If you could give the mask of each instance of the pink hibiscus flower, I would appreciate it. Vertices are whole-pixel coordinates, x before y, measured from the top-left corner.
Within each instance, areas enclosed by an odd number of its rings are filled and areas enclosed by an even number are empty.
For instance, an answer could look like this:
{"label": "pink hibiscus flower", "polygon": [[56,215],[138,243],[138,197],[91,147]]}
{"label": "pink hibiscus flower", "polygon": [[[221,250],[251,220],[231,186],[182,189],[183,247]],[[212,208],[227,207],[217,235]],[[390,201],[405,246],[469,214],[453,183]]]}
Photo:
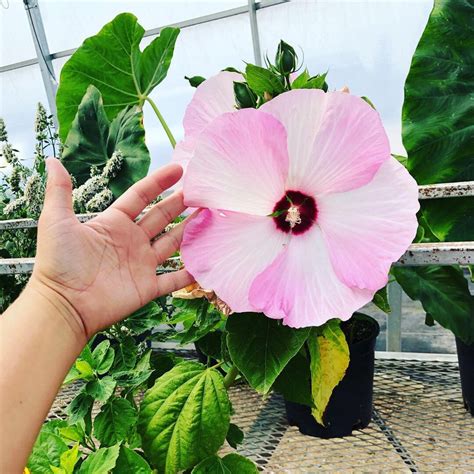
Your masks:
{"label": "pink hibiscus flower", "polygon": [[193,136],[193,153],[184,180],[185,202],[187,206],[204,208],[186,227],[181,252],[186,268],[204,288],[210,288],[236,312],[256,311],[277,319],[292,327],[318,326],[332,318],[348,319],[354,312],[372,299],[375,292],[386,284],[390,265],[400,257],[414,238],[417,228],[418,192],[416,183],[402,166],[390,156],[389,143],[378,114],[362,99],[343,92],[325,93],[319,90],[295,90],[280,95],[257,110],[247,109],[220,115]]}

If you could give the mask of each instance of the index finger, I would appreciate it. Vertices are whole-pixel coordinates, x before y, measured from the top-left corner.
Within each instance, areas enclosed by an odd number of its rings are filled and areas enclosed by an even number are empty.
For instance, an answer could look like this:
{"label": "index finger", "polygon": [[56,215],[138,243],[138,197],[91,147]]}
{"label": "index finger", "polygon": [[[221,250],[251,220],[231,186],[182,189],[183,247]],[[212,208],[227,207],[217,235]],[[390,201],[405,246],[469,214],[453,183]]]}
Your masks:
{"label": "index finger", "polygon": [[183,174],[183,170],[181,166],[173,163],[160,168],[136,183],[132,186],[110,206],[110,208],[120,210],[133,220],[159,195],[164,191],[177,183]]}

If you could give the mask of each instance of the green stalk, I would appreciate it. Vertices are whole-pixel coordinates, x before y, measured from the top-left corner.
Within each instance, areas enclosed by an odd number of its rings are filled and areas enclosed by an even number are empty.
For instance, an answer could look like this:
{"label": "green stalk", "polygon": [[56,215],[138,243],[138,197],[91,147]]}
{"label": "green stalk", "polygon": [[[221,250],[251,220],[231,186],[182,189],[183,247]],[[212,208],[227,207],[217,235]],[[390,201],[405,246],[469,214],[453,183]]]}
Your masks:
{"label": "green stalk", "polygon": [[147,96],[146,99],[149,103],[153,109],[161,124],[173,148],[175,148],[176,144],[176,141],[164,118],[158,108],[154,102],[151,98]]}
{"label": "green stalk", "polygon": [[226,375],[224,379],[224,385],[227,390],[231,385],[232,385],[239,373],[238,369],[234,364],[230,369],[228,373]]}

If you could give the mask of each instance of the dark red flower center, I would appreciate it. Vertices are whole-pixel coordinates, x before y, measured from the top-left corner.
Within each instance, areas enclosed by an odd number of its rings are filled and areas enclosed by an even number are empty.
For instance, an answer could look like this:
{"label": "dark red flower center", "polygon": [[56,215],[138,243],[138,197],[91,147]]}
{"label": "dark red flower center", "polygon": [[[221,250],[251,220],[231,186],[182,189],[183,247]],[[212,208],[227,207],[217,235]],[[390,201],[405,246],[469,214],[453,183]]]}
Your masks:
{"label": "dark red flower center", "polygon": [[317,207],[314,198],[298,191],[288,190],[285,194],[275,205],[272,215],[278,229],[286,233],[290,233],[297,235],[305,232],[315,223],[317,216]]}

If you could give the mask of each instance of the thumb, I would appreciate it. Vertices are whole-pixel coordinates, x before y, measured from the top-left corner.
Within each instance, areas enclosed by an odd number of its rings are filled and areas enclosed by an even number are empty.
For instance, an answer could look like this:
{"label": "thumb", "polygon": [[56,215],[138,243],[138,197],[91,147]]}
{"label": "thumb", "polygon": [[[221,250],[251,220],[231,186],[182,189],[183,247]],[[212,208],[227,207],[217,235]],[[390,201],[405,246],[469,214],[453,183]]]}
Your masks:
{"label": "thumb", "polygon": [[53,158],[46,159],[47,181],[44,204],[44,212],[52,211],[56,214],[60,213],[62,218],[68,215],[74,215],[72,201],[72,182],[69,174],[62,164],[59,159]]}

